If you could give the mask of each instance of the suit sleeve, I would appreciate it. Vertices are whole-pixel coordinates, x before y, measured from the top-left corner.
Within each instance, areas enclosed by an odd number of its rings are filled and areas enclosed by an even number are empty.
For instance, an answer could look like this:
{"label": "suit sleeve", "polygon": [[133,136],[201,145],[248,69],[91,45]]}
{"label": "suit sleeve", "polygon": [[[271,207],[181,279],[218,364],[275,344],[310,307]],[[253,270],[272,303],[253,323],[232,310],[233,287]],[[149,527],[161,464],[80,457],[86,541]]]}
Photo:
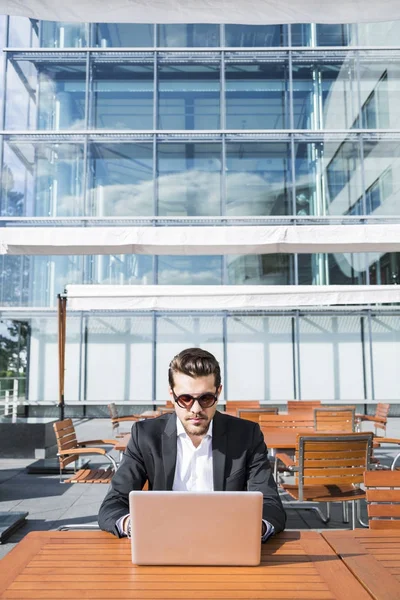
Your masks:
{"label": "suit sleeve", "polygon": [[274,479],[268,456],[268,452],[263,435],[258,424],[255,424],[252,445],[248,454],[248,477],[247,486],[249,491],[261,491],[263,495],[263,518],[273,525],[276,533],[284,529],[286,521],[286,514],[279,496],[276,483]]}
{"label": "suit sleeve", "polygon": [[98,521],[100,528],[113,534],[120,537],[120,534],[116,526],[118,520],[129,513],[129,492],[132,490],[141,490],[147,479],[147,474],[142,454],[140,450],[138,441],[139,429],[136,422],[132,427],[131,436],[122,461],[111,482],[110,488],[100,507]]}

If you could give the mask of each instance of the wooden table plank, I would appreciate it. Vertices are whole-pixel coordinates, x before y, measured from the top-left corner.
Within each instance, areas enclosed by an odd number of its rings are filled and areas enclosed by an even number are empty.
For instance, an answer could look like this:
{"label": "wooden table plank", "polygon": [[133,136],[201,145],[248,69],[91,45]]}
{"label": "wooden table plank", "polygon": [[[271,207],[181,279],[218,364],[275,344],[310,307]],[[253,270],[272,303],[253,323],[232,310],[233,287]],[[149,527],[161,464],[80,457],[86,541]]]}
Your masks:
{"label": "wooden table plank", "polygon": [[400,532],[387,530],[382,535],[382,532],[370,530],[356,530],[352,531],[337,531],[323,532],[323,536],[352,572],[376,600],[400,600],[400,578],[398,574],[400,567],[400,554],[398,550],[393,551],[390,544],[394,543],[396,547],[400,540]]}
{"label": "wooden table plank", "polygon": [[294,532],[285,532],[274,537],[262,547],[262,561],[259,567],[235,567],[139,566],[131,564],[129,540],[125,539],[119,540],[103,532],[72,531],[68,532],[38,532],[28,534],[16,548],[0,562],[0,599],[15,598],[19,600],[48,599],[79,600],[87,598],[95,600],[164,599],[210,600],[229,599],[322,600],[367,600],[371,597],[338,557],[319,533],[310,531]]}

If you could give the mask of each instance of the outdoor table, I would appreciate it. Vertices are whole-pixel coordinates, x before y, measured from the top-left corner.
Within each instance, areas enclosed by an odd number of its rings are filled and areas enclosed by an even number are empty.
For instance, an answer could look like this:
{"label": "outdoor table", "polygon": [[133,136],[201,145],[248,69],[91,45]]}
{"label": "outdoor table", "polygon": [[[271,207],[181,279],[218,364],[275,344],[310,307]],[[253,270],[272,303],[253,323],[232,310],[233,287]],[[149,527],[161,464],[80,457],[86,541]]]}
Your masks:
{"label": "outdoor table", "polygon": [[353,574],[376,600],[400,600],[400,530],[362,530],[335,531],[323,532],[323,536]]}
{"label": "outdoor table", "polygon": [[262,562],[258,567],[184,566],[136,566],[131,563],[130,542],[126,538],[120,539],[101,531],[39,531],[29,533],[0,563],[0,598],[24,600],[49,598],[66,600],[97,599],[117,600],[140,599],[249,599],[344,600],[367,600],[372,598],[318,532],[311,531],[291,531],[276,535],[262,546]]}

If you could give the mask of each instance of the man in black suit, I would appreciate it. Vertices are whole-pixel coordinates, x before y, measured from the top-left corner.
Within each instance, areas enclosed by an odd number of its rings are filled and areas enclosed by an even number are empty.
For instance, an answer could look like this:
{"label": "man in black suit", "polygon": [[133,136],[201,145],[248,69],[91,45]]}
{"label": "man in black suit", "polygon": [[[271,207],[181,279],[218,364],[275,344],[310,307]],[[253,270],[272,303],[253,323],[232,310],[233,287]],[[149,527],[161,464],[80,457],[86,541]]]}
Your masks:
{"label": "man in black suit", "polygon": [[139,421],[133,425],[131,438],[120,466],[112,480],[111,486],[100,508],[98,520],[101,528],[118,536],[130,535],[130,523],[128,498],[130,490],[141,490],[147,480],[149,490],[196,491],[261,491],[263,495],[263,521],[261,525],[262,541],[284,529],[286,517],[272,473],[263,436],[258,424],[221,413],[216,411],[218,398],[222,389],[219,364],[213,355],[199,348],[190,348],[181,352],[171,361],[169,369],[169,393],[174,401],[175,413],[163,415],[155,419]]}

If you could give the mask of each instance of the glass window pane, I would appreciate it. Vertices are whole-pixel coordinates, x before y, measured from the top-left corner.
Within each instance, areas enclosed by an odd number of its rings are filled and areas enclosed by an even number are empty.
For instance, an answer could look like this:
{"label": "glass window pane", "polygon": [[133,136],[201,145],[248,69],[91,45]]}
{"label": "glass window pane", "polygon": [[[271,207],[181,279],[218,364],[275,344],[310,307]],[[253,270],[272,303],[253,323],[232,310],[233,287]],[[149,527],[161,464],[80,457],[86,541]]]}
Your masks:
{"label": "glass window pane", "polygon": [[294,283],[293,270],[293,256],[285,254],[267,254],[265,255],[239,255],[241,256],[230,255],[226,256],[228,279],[228,284],[242,285],[285,285]]}
{"label": "glass window pane", "polygon": [[351,25],[341,24],[316,24],[316,30],[317,46],[345,46],[349,45],[349,41],[351,36]]}
{"label": "glass window pane", "polygon": [[400,143],[397,141],[392,141],[381,139],[375,140],[364,140],[363,144],[364,158],[365,206],[364,211],[361,197],[352,209],[355,215],[364,213],[382,216],[398,216],[400,213],[400,184],[397,175],[399,169],[398,165],[400,158]]}
{"label": "glass window pane", "polygon": [[[28,352],[30,333],[29,323],[25,320],[0,319],[0,345],[1,349],[0,360],[0,395],[2,400],[5,400],[6,396],[12,397],[13,395],[17,396],[19,400],[25,400],[28,398],[26,387],[28,371]],[[3,407],[2,416],[6,414]],[[1,455],[4,457],[4,450]],[[12,452],[13,448],[8,448]]]}
{"label": "glass window pane", "polygon": [[293,330],[291,317],[251,316],[241,316],[227,317],[227,394],[229,399],[236,400],[257,400],[286,401],[294,398],[294,377],[292,336]]}
{"label": "glass window pane", "polygon": [[374,378],[375,400],[387,402],[393,399],[396,403],[400,396],[400,379],[398,375],[400,350],[400,320],[398,315],[375,315],[372,319],[371,325],[372,337],[372,347]]}
{"label": "glass window pane", "polygon": [[358,45],[363,46],[398,46],[398,43],[400,31],[400,21],[394,21],[390,22],[360,23],[357,25],[358,31]]}
{"label": "glass window pane", "polygon": [[158,88],[159,100],[158,129],[169,130],[192,130],[219,129],[220,125],[220,71],[218,63],[212,64],[191,63],[186,62],[174,64],[159,64],[159,84]]}
{"label": "glass window pane", "polygon": [[40,39],[40,46],[48,48],[78,48],[88,46],[88,24],[56,21],[39,21]]}
{"label": "glass window pane", "polygon": [[171,285],[218,285],[222,284],[222,256],[158,256],[157,281],[158,284]]}
{"label": "glass window pane", "polygon": [[290,145],[285,143],[228,143],[226,147],[226,181],[227,197],[226,214],[230,216],[278,215],[291,214],[291,172]]}
{"label": "glass window pane", "polygon": [[83,201],[83,144],[68,144],[39,142],[35,143],[11,141],[5,144],[3,171],[3,186],[4,190],[1,211],[2,216],[80,216],[84,214]]}
{"label": "glass window pane", "polygon": [[151,316],[124,316],[114,315],[98,317],[90,316],[86,322],[87,337],[86,342],[86,400],[95,402],[104,401],[130,401],[151,402],[152,398],[153,364],[152,358],[153,344],[153,320]]}
{"label": "glass window pane", "polygon": [[[57,321],[52,314],[48,317],[34,317],[29,320],[30,329],[29,350],[29,374],[28,378],[30,402],[40,403],[44,401],[56,404],[59,396],[58,366],[57,331]],[[80,362],[81,358],[80,345],[81,317],[69,314],[66,330],[66,350],[65,362],[68,375],[65,379],[65,402],[78,400],[80,395],[79,385],[80,381]],[[43,412],[37,414],[42,417]],[[30,411],[34,408],[30,405]]]}
{"label": "glass window pane", "polygon": [[93,68],[93,85],[91,122],[93,127],[99,129],[116,129],[147,130],[153,128],[153,62],[143,63],[131,63],[117,64],[113,61],[109,63],[94,63]]}
{"label": "glass window pane", "polygon": [[246,129],[280,129],[288,127],[288,110],[289,104],[287,58],[284,54],[280,59],[274,62],[267,60],[260,64],[232,63],[226,63],[226,125],[227,129],[241,130]]}
{"label": "glass window pane", "polygon": [[296,213],[298,216],[319,215],[325,213],[327,202],[325,192],[325,187],[322,185],[323,181],[323,143],[309,142],[311,143],[298,143],[294,144],[295,160],[296,205]]}
{"label": "glass window pane", "polygon": [[13,48],[33,48],[38,46],[39,21],[25,17],[13,16],[10,15],[9,20],[9,32],[8,47]]}
{"label": "glass window pane", "polygon": [[96,23],[94,26],[94,46],[105,48],[109,47],[111,48],[120,47],[126,48],[145,47],[153,47],[154,43],[154,27],[152,24],[114,23]]}
{"label": "glass window pane", "polygon": [[112,216],[116,217],[127,216],[149,216],[154,213],[153,154],[152,144],[138,143],[110,143],[108,144],[90,144],[89,149],[88,191],[89,199],[89,214],[93,216]]}
{"label": "glass window pane", "polygon": [[383,254],[371,253],[367,254],[367,258],[369,266],[370,284],[373,285],[398,285],[400,282],[400,253],[387,253]]}
{"label": "glass window pane", "polygon": [[301,397],[308,400],[359,400],[364,398],[364,378],[361,330],[361,321],[359,316],[346,315],[340,316],[319,316],[307,315],[300,317],[300,359]]}
{"label": "glass window pane", "polygon": [[153,274],[153,257],[149,255],[141,255],[127,254],[125,255],[99,255],[91,257],[90,266],[90,279],[86,283],[95,284],[105,284],[120,285],[133,284],[141,285],[152,284],[154,279]]}
{"label": "glass window pane", "polygon": [[225,24],[225,45],[228,47],[278,47],[287,45],[287,25],[251,25]]}
{"label": "glass window pane", "polygon": [[0,301],[2,306],[26,306],[30,305],[29,285],[31,277],[33,257],[26,256],[0,255]]}
{"label": "glass window pane", "polygon": [[29,61],[11,59],[8,64],[6,99],[6,125],[8,129],[16,130],[31,129],[50,130],[83,129],[85,125],[85,64],[83,55],[79,55],[74,63],[59,63],[55,61],[33,63]]}
{"label": "glass window pane", "polygon": [[[194,315],[177,316],[173,314],[169,315],[156,317],[156,396],[158,403],[164,403],[169,398],[168,391],[168,367],[174,356],[186,348],[199,347],[212,353],[219,363],[222,377],[224,372],[223,333],[223,322],[222,317],[208,315],[198,316]],[[224,400],[224,381],[222,381],[223,389],[219,399]]]}
{"label": "glass window pane", "polygon": [[362,188],[360,150],[358,143],[338,140],[337,142],[325,142],[323,152],[323,171],[326,202],[328,209],[328,213],[333,215],[346,214],[351,214],[352,207],[358,200],[362,194]]}
{"label": "glass window pane", "polygon": [[186,144],[158,144],[157,151],[158,160],[157,167],[158,214],[166,216],[212,216],[221,214],[220,190],[221,186],[221,144],[188,143]]}
{"label": "glass window pane", "polygon": [[359,107],[357,91],[357,81],[355,73],[355,59],[352,53],[341,53],[339,58],[337,54],[329,60],[326,56],[315,53],[315,58],[312,64],[307,64],[302,54],[296,52],[293,56],[293,97],[294,127],[300,129],[345,129],[353,127],[359,114]]}
{"label": "glass window pane", "polygon": [[219,24],[203,24],[195,23],[193,24],[165,24],[157,26],[157,45],[160,47],[216,47],[220,45]]}
{"label": "glass window pane", "polygon": [[372,129],[398,129],[400,122],[400,109],[398,99],[398,93],[400,82],[400,54],[396,51],[389,52],[379,51],[362,51],[360,55],[360,86],[362,127]]}
{"label": "glass window pane", "polygon": [[[4,57],[3,48],[7,47],[6,34],[6,16],[0,16],[0,81],[3,82],[4,66]],[[0,128],[4,130],[3,119],[3,95],[4,91],[2,82],[0,92]]]}
{"label": "glass window pane", "polygon": [[366,276],[367,266],[365,253],[347,253],[325,254],[317,253],[319,254],[298,254],[298,281],[300,285],[364,285],[367,283]]}

